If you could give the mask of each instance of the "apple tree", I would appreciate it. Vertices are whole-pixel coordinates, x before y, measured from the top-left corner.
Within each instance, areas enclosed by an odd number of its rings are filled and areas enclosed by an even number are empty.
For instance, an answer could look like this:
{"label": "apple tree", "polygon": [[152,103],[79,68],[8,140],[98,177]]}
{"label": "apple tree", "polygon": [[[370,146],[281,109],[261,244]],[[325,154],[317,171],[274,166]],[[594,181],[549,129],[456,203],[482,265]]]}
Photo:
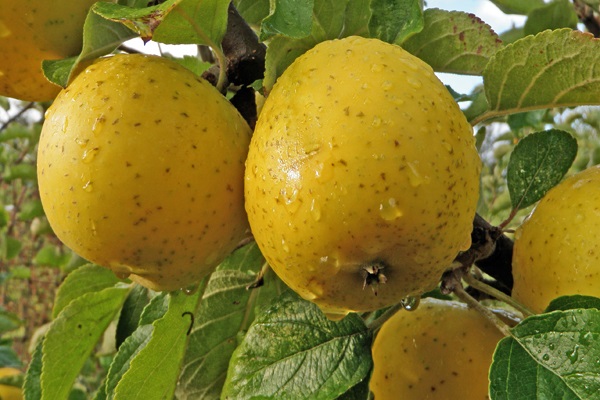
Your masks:
{"label": "apple tree", "polygon": [[[34,103],[5,102],[2,107],[14,113],[0,127],[0,162],[3,168],[0,197],[0,262],[33,258],[61,267],[64,277],[53,299],[50,322],[36,334],[24,375],[0,379],[0,385],[22,386],[24,399],[221,399],[256,398],[293,399],[445,398],[538,399],[600,399],[600,262],[598,195],[600,72],[600,8],[594,0],[489,0],[505,14],[524,15],[526,23],[499,34],[473,13],[425,7],[420,0],[235,0],[119,0],[94,3],[23,1],[19,6],[0,0],[0,95]],[[382,161],[417,135],[429,135],[393,177],[386,171],[351,169],[340,151],[351,128],[331,122],[324,133],[319,129],[326,118],[347,114],[358,105],[377,111],[387,106],[359,93],[351,81],[335,82],[342,69],[365,90],[390,67],[369,62],[368,54],[390,50],[408,58],[373,92],[393,92],[395,120],[372,119],[352,145],[352,160]],[[356,271],[360,284],[350,287],[337,273],[343,267],[323,255],[287,275],[281,272],[293,262],[283,253],[309,254],[317,248],[333,248],[348,240],[351,254],[363,244],[349,241],[350,227],[361,216],[361,241],[376,249],[396,238],[394,250],[413,251],[395,266],[380,252]],[[395,273],[414,258],[424,265],[452,241],[450,259],[442,256],[420,292],[395,293],[394,300],[362,308],[355,300],[365,297],[385,299]],[[298,181],[300,165],[317,152],[346,172],[333,189],[307,179],[302,207],[295,192],[273,182],[278,172]],[[218,129],[238,117],[234,134],[275,127],[281,138],[261,137],[264,147],[254,151],[258,139],[240,140],[251,154],[248,160],[224,145],[230,133]],[[198,56],[141,57],[127,42],[136,38],[171,45],[197,45]],[[317,49],[355,36],[370,44],[351,62],[310,56]],[[320,233],[306,249],[281,235],[301,206]],[[415,79],[425,71],[482,77],[482,83],[469,93]],[[343,283],[334,287],[346,302],[334,319],[317,300],[314,284],[329,274]],[[349,181],[359,187],[399,190],[408,197],[416,187],[428,187],[429,196],[410,203],[395,195],[370,214],[365,211],[377,190],[348,191]],[[385,123],[406,135],[373,152],[367,135],[376,136]],[[426,248],[409,248],[419,237],[428,212],[442,218]],[[339,189],[335,202],[340,219],[321,218],[318,199]],[[103,210],[107,235],[100,240],[95,225],[78,218],[95,206]],[[301,155],[285,165],[282,157],[260,174],[256,161],[278,153]],[[214,251],[205,251],[205,232],[218,224],[230,243],[214,239]],[[441,152],[451,163],[438,172],[457,179],[448,181],[418,171],[440,162]],[[320,104],[312,97],[336,83],[346,90]],[[464,211],[455,200],[434,213],[431,204],[444,195],[467,200]],[[245,200],[250,223],[233,212],[227,192],[236,194],[240,211]],[[216,175],[238,161],[240,166],[233,185]],[[157,219],[166,198],[181,217]],[[41,44],[57,37],[75,41],[70,48]],[[411,232],[385,229],[406,220],[415,221]],[[306,142],[332,132],[328,148]],[[102,152],[117,142],[128,145],[107,159]],[[298,288],[294,278],[307,270],[315,274]],[[461,130],[467,135],[451,145],[442,139]],[[99,186],[84,176],[92,159]],[[194,274],[196,257],[205,260],[209,270]],[[303,57],[309,64],[298,76],[290,72]],[[143,235],[128,225],[155,222]],[[46,236],[23,239],[30,225]],[[38,109],[36,116],[24,120],[19,110]],[[30,217],[20,219],[30,201],[36,207]],[[459,146],[471,149],[477,162],[471,163]],[[454,110],[451,117],[438,111],[440,102]],[[217,134],[212,142],[199,142],[206,131]],[[42,19],[22,26],[20,15]],[[201,95],[188,88],[199,86],[211,89]],[[127,59],[118,70],[103,67]],[[163,243],[151,250],[138,242]],[[144,279],[151,268],[161,279]],[[18,366],[13,352],[5,366]],[[203,213],[211,214],[211,224],[201,222]],[[249,207],[250,183],[257,187]],[[319,179],[325,169],[308,170]],[[115,135],[98,139],[105,128]],[[306,80],[315,88],[301,92]],[[155,249],[163,263],[153,264]],[[204,183],[206,191],[188,191]],[[265,244],[278,242],[275,253]],[[296,114],[285,115],[282,103]],[[370,113],[358,112],[356,122]],[[102,149],[89,145],[102,140]],[[341,100],[349,106],[334,109]],[[274,214],[282,206],[288,214]]]}

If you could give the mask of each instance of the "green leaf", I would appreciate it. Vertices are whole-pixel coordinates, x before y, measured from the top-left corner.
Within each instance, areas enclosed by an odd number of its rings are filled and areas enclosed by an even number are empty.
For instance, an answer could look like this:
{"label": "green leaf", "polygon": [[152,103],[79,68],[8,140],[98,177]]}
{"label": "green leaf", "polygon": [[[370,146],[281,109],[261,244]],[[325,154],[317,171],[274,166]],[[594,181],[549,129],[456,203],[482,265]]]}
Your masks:
{"label": "green leaf", "polygon": [[105,55],[109,54],[125,41],[137,37],[135,33],[119,22],[111,21],[102,17],[96,13],[96,8],[108,3],[102,2],[98,2],[91,7],[85,21],[83,31],[83,43],[81,52],[78,57],[61,60],[43,61],[42,68],[45,75],[51,82],[65,87],[67,83],[73,80],[75,76],[93,60]]}
{"label": "green leaf", "polygon": [[600,309],[600,298],[590,296],[582,295],[572,295],[568,296],[562,296],[552,301],[545,311],[546,313],[558,310],[564,311],[574,309]]}
{"label": "green leaf", "polygon": [[56,60],[46,60],[42,61],[42,69],[44,74],[49,81],[60,86],[64,88],[68,85],[71,72],[79,57],[80,56],[75,56],[67,58]]}
{"label": "green leaf", "polygon": [[154,326],[150,324],[146,324],[139,327],[135,330],[133,334],[126,339],[119,348],[119,349],[111,364],[105,385],[106,397],[108,399],[113,399],[115,396],[115,390],[120,381],[125,373],[129,370],[131,362],[143,348],[145,348],[152,336],[154,330]]}
{"label": "green leaf", "polygon": [[20,327],[22,323],[18,316],[15,314],[5,310],[0,310],[0,336],[5,333],[16,329]]}
{"label": "green leaf", "polygon": [[422,5],[422,1],[418,0],[371,0],[371,18],[369,24],[369,30],[371,37],[375,37],[389,43],[402,43],[405,39],[422,30],[424,25]]}
{"label": "green leaf", "polygon": [[369,394],[370,390],[369,385],[369,379],[368,377],[351,388],[335,400],[364,400],[369,399]]}
{"label": "green leaf", "polygon": [[472,102],[463,112],[468,121],[472,124],[475,124],[472,122],[488,111],[489,107],[485,94],[483,86],[477,86],[471,94]]}
{"label": "green leaf", "polygon": [[163,57],[167,57],[173,61],[178,63],[191,71],[198,76],[202,75],[202,73],[210,68],[213,64],[206,62],[204,62],[196,56],[192,56],[186,55],[182,57],[174,57],[167,55],[163,55]]}
{"label": "green leaf", "polygon": [[315,304],[299,299],[296,295],[286,294],[274,301],[273,306],[257,317],[247,333],[242,343],[236,350],[232,356],[222,397],[239,399],[254,398],[295,398],[328,399],[336,398],[361,381],[369,374],[372,365],[371,352],[372,336],[361,318],[355,314],[351,314],[339,322],[334,322],[327,319]]}
{"label": "green leaf", "polygon": [[11,267],[10,271],[10,275],[11,279],[30,279],[31,277],[31,268],[23,265],[19,266]]}
{"label": "green leaf", "polygon": [[270,0],[234,0],[235,7],[239,13],[247,23],[256,28],[259,27],[263,19],[267,17],[270,13]]}
{"label": "green leaf", "polygon": [[597,361],[600,357],[600,347],[597,342],[600,338],[600,310],[595,309],[558,311],[528,318],[512,329],[512,336],[501,340],[496,350],[490,372],[490,393],[492,399],[520,400],[525,399],[578,399],[595,400],[600,399],[600,365]]}
{"label": "green leaf", "polygon": [[579,20],[573,4],[568,0],[555,0],[547,4],[531,11],[524,26],[524,31],[525,35],[533,35],[548,29],[570,28],[575,29]]}
{"label": "green leaf", "polygon": [[22,363],[18,355],[11,345],[6,344],[4,345],[0,345],[0,365],[4,367],[22,368]]}
{"label": "green leaf", "polygon": [[260,33],[261,40],[266,40],[273,36],[278,34],[292,38],[299,39],[306,37],[311,33],[313,20],[312,19],[314,0],[271,0],[271,13],[262,21]]}
{"label": "green leaf", "polygon": [[222,39],[227,29],[228,9],[229,1],[221,0],[175,0],[178,4],[173,11],[170,12],[154,32],[153,40],[164,43],[171,44],[203,44],[219,48]]}
{"label": "green leaf", "polygon": [[40,400],[42,397],[42,391],[40,379],[42,371],[42,356],[43,340],[39,340],[33,352],[31,360],[29,363],[24,382],[23,388],[24,400]]}
{"label": "green leaf", "polygon": [[526,112],[513,114],[509,115],[507,119],[507,123],[511,129],[511,130],[516,131],[527,127],[538,128],[542,127],[543,125],[544,116],[546,115],[546,110],[535,110]]}
{"label": "green leaf", "polygon": [[94,10],[97,14],[109,20],[123,24],[130,30],[137,33],[144,41],[151,40],[156,29],[165,18],[171,10],[172,10],[183,0],[169,0],[158,5],[149,7],[137,8],[126,6],[108,2],[97,4]]}
{"label": "green leaf", "polygon": [[74,300],[88,293],[94,292],[98,292],[115,285],[119,280],[110,269],[91,264],[79,267],[68,275],[66,277],[58,289],[54,302],[52,315],[55,319],[62,311],[66,307]]}
{"label": "green leaf", "polygon": [[2,175],[3,179],[7,182],[11,182],[18,179],[25,181],[36,181],[37,177],[37,171],[35,166],[30,164],[22,163],[21,164],[11,165],[7,167]]}
{"label": "green leaf", "polygon": [[495,116],[536,109],[571,106],[600,104],[600,70],[594,67],[600,61],[600,40],[594,39],[592,35],[569,29],[563,29],[554,31],[545,31],[535,36],[528,36],[509,45],[500,50],[492,57],[483,72],[485,91],[491,109],[477,119],[481,120]]}
{"label": "green leaf", "polygon": [[113,287],[101,291],[88,293],[81,296],[69,303],[52,323],[43,342],[43,364],[41,377],[42,399],[62,399],[67,397],[75,379],[103,333],[120,309],[130,289]]}
{"label": "green leaf", "polygon": [[246,288],[256,280],[265,261],[255,242],[236,251],[223,262],[211,276],[206,289],[199,309],[195,317],[195,327],[191,332],[176,393],[179,400],[190,399],[218,399],[224,383],[230,357],[237,346],[237,336],[248,328],[254,317],[255,307],[272,302],[282,289],[275,275],[264,276],[264,286],[250,290]]}
{"label": "green leaf", "polygon": [[367,22],[370,15],[369,4],[367,0],[315,0],[314,11],[314,19],[310,36],[302,39],[295,39],[283,36],[276,36],[271,40],[267,49],[265,77],[262,83],[268,92],[271,89],[276,80],[291,63],[299,56],[322,41],[354,35],[368,35]]}
{"label": "green leaf", "polygon": [[433,8],[425,10],[424,17],[424,27],[422,31],[412,36],[402,44],[403,48],[427,63],[435,70],[439,72],[480,75],[491,57],[502,47],[502,43],[498,36],[490,27],[475,15],[457,11],[447,11]]}
{"label": "green leaf", "polygon": [[22,242],[18,239],[11,236],[8,236],[6,232],[1,232],[0,237],[2,237],[2,243],[0,243],[0,260],[10,260],[15,258],[20,252],[22,248]]}
{"label": "green leaf", "polygon": [[503,12],[506,14],[517,14],[526,15],[536,8],[544,6],[544,0],[489,0],[494,4]]}
{"label": "green leaf", "polygon": [[0,228],[3,228],[7,226],[9,221],[10,221],[10,216],[9,214],[5,209],[1,202],[0,204]]}
{"label": "green leaf", "polygon": [[71,255],[70,253],[64,251],[64,249],[60,246],[49,244],[41,248],[36,254],[33,259],[33,263],[36,265],[43,266],[53,267],[57,268],[62,266],[69,262]]}
{"label": "green leaf", "polygon": [[168,310],[169,302],[170,299],[167,292],[161,292],[161,293],[152,298],[148,304],[144,308],[140,317],[139,325],[152,324],[156,320],[163,317]]}
{"label": "green leaf", "polygon": [[507,168],[507,181],[512,205],[514,209],[522,209],[536,202],[543,197],[546,192],[560,182],[572,164],[577,153],[577,140],[568,133],[560,130],[553,129],[546,131],[533,133],[520,140],[513,150]]}
{"label": "green leaf", "polygon": [[175,390],[186,345],[190,328],[194,321],[193,317],[195,313],[202,294],[202,289],[193,294],[189,295],[182,292],[172,292],[169,296],[169,308],[162,318],[158,319],[152,324],[154,328],[151,339],[143,349],[131,360],[129,369],[125,373],[116,387],[114,400],[133,400],[137,399],[144,400],[154,398],[171,399]]}
{"label": "green leaf", "polygon": [[140,319],[142,313],[147,304],[150,302],[149,291],[148,289],[140,285],[135,285],[129,294],[122,308],[116,330],[116,342],[117,348],[137,329]]}
{"label": "green leaf", "polygon": [[35,198],[27,201],[22,204],[19,211],[18,216],[19,220],[24,221],[30,221],[37,217],[41,217],[45,215],[42,204],[40,200]]}

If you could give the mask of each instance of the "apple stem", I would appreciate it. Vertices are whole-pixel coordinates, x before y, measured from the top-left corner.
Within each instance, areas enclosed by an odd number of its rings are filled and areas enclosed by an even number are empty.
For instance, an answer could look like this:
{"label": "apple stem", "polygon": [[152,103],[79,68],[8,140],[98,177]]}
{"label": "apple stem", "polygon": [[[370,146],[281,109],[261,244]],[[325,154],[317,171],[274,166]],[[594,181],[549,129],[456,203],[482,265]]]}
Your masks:
{"label": "apple stem", "polygon": [[458,284],[453,289],[454,294],[461,300],[484,316],[487,320],[494,324],[499,331],[505,336],[512,336],[509,326],[505,323],[497,316],[490,310],[466,292],[462,285]]}
{"label": "apple stem", "polygon": [[535,313],[520,303],[510,296],[495,288],[477,279],[470,274],[466,274],[462,277],[466,283],[473,288],[492,297],[509,305],[517,310],[522,313],[524,318],[534,315]]}

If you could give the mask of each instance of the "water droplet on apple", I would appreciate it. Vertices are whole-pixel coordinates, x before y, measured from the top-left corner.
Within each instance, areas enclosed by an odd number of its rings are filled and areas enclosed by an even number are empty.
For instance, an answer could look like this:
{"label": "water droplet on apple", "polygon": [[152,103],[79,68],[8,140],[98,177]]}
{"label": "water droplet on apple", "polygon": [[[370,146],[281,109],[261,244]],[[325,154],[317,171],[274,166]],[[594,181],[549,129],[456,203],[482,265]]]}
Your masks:
{"label": "water droplet on apple", "polygon": [[421,297],[419,296],[409,296],[401,300],[401,303],[404,309],[408,311],[415,311],[420,303]]}
{"label": "water droplet on apple", "polygon": [[93,191],[93,185],[91,181],[87,181],[82,187],[84,191],[88,192],[89,193]]}
{"label": "water droplet on apple", "polygon": [[390,198],[385,201],[381,203],[379,209],[380,215],[384,220],[388,221],[392,221],[397,219],[403,216],[403,212],[399,209],[395,198]]}

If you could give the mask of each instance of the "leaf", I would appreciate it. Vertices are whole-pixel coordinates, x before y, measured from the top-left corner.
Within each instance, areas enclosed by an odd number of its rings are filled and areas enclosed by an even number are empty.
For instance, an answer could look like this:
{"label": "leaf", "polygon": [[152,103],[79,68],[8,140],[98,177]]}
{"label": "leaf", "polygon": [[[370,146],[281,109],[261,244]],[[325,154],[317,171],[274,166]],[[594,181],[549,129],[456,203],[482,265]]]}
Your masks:
{"label": "leaf", "polygon": [[115,390],[120,381],[125,373],[129,370],[131,362],[143,348],[145,348],[150,340],[155,327],[150,324],[139,326],[131,336],[127,337],[120,347],[111,364],[108,373],[105,385],[106,399],[113,399],[115,395]]}
{"label": "leaf", "polygon": [[402,43],[405,39],[422,30],[424,25],[423,18],[422,2],[419,0],[371,0],[371,18],[369,24],[370,35],[388,43]]}
{"label": "leaf", "polygon": [[490,372],[490,393],[492,399],[520,400],[525,399],[578,399],[595,400],[600,399],[600,365],[597,361],[600,357],[600,347],[597,342],[600,338],[600,310],[595,309],[558,311],[528,318],[512,329],[512,336],[501,340],[495,352]]}
{"label": "leaf", "polygon": [[276,36],[271,40],[267,49],[265,77],[262,83],[267,91],[271,89],[276,80],[291,63],[299,56],[322,41],[354,35],[364,35],[368,33],[366,24],[370,15],[369,2],[365,0],[315,0],[312,30],[308,37],[301,39],[294,39],[283,36]]}
{"label": "leaf", "polygon": [[562,296],[552,301],[545,311],[546,313],[558,310],[584,309],[588,309],[592,308],[596,309],[600,309],[600,298],[590,296],[582,295],[572,295],[568,296]]}
{"label": "leaf", "polygon": [[535,129],[539,129],[543,127],[544,118],[546,114],[546,110],[535,110],[526,112],[513,114],[509,115],[506,121],[510,128],[514,131],[528,127],[531,127]]}
{"label": "leaf", "polygon": [[135,285],[129,294],[122,308],[116,330],[116,344],[117,348],[137,329],[140,318],[143,311],[146,306],[150,301],[149,294],[149,290],[140,285]]}
{"label": "leaf", "polygon": [[311,32],[313,20],[312,19],[314,0],[272,0],[270,14],[262,21],[260,33],[260,38],[263,42],[275,35],[280,34],[291,38],[300,39],[308,36]]}
{"label": "leaf", "polygon": [[42,392],[40,378],[42,371],[42,354],[43,340],[39,340],[34,350],[30,361],[27,370],[23,386],[24,400],[40,400],[42,397]]}
{"label": "leaf", "polygon": [[0,336],[6,333],[14,330],[19,328],[22,324],[22,322],[17,315],[8,311],[2,309],[0,312]]}
{"label": "leaf", "polygon": [[115,285],[119,280],[111,270],[92,264],[88,264],[78,268],[65,277],[63,282],[58,289],[55,299],[52,314],[52,318],[57,318],[61,311],[74,300],[88,293],[94,292],[98,292]]}
{"label": "leaf", "polygon": [[179,400],[190,399],[218,399],[224,383],[230,357],[238,344],[237,337],[239,333],[247,330],[254,317],[255,306],[262,304],[269,303],[280,293],[276,286],[280,281],[274,276],[265,276],[265,284],[259,288],[249,290],[246,288],[256,280],[265,261],[255,242],[236,251],[223,262],[211,276],[206,289],[199,309],[195,317],[195,326],[191,332],[176,393]]}
{"label": "leaf", "polygon": [[48,244],[43,247],[38,251],[34,257],[33,262],[35,265],[52,267],[57,268],[62,266],[66,264],[70,259],[71,255],[65,252],[62,246]]}
{"label": "leaf", "polygon": [[102,17],[96,13],[96,8],[108,3],[102,2],[98,2],[91,7],[86,18],[83,29],[83,41],[82,50],[79,56],[63,60],[48,60],[43,62],[42,67],[45,76],[52,82],[64,87],[73,80],[76,75],[94,60],[112,52],[122,43],[137,36],[134,32],[129,29],[124,25],[118,22],[111,21]]}
{"label": "leaf", "polygon": [[124,25],[130,30],[136,33],[146,42],[153,38],[154,32],[166,17],[182,0],[169,0],[155,6],[140,8],[134,8],[113,3],[107,2],[99,3],[94,7],[94,12],[108,20],[120,23]]}
{"label": "leaf", "polygon": [[139,325],[151,324],[156,320],[163,317],[168,310],[169,301],[170,299],[167,292],[162,292],[151,299],[149,303],[145,306],[140,317]]}
{"label": "leaf", "polygon": [[600,71],[595,67],[600,59],[600,40],[594,39],[592,35],[569,29],[563,29],[554,31],[545,31],[535,36],[528,36],[509,45],[500,50],[492,57],[483,72],[485,91],[490,108],[489,112],[478,118],[480,120],[494,116],[535,109],[584,105],[600,104]]}
{"label": "leaf", "polygon": [[361,318],[355,314],[351,314],[339,322],[329,321],[316,305],[290,294],[285,294],[274,302],[273,306],[257,317],[241,343],[232,356],[222,397],[239,399],[254,398],[295,398],[328,399],[336,398],[363,380],[369,373],[372,365],[371,352],[372,336]]}
{"label": "leaf", "polygon": [[268,16],[270,12],[270,0],[234,0],[234,3],[237,10],[246,22],[252,26],[256,27],[260,26],[262,20]]}
{"label": "leaf", "polygon": [[154,32],[153,40],[164,43],[171,44],[202,44],[219,48],[222,39],[226,31],[227,27],[228,11],[229,1],[221,0],[176,0],[178,4],[165,18]]}
{"label": "leaf", "polygon": [[544,0],[489,0],[494,4],[503,12],[506,14],[519,14],[526,15],[536,8],[544,6]]}
{"label": "leaf", "polygon": [[37,217],[40,217],[45,215],[42,204],[40,200],[35,198],[22,203],[18,215],[19,221],[30,221]]}
{"label": "leaf", "polygon": [[19,179],[25,181],[35,181],[37,176],[37,172],[34,165],[22,163],[22,164],[11,165],[5,169],[2,175],[3,179],[7,182],[11,182]]}
{"label": "leaf", "polygon": [[152,335],[149,341],[131,361],[129,369],[123,375],[116,387],[114,399],[121,400],[172,399],[188,339],[189,330],[203,290],[199,290],[195,293],[190,295],[180,292],[170,292],[169,297],[169,307],[164,316],[154,322]]}
{"label": "leaf", "polygon": [[0,365],[4,367],[22,368],[22,363],[19,356],[16,352],[12,347],[12,345],[0,345]]}
{"label": "leaf", "polygon": [[130,289],[111,287],[98,292],[91,292],[79,297],[66,306],[52,323],[43,342],[43,364],[41,376],[42,399],[62,399],[67,398],[75,379],[103,333],[120,309]]}
{"label": "leaf", "polygon": [[575,29],[579,20],[573,4],[568,0],[555,0],[543,6],[536,8],[530,12],[524,26],[524,31],[525,35],[533,35],[548,29],[553,29],[568,28]]}
{"label": "leaf", "polygon": [[565,131],[553,129],[546,131],[533,133],[520,140],[513,150],[507,168],[507,182],[513,209],[522,209],[536,202],[543,197],[546,192],[560,182],[572,164],[577,153],[577,142],[575,138]]}
{"label": "leaf", "polygon": [[401,45],[404,49],[428,63],[435,71],[464,74],[480,75],[491,57],[502,47],[502,43],[497,34],[484,22],[475,15],[457,11],[447,11],[433,8],[424,11],[424,27],[422,31],[412,36]]}
{"label": "leaf", "polygon": [[18,256],[22,248],[22,243],[19,239],[9,236],[8,236],[6,232],[1,232],[0,234],[3,240],[0,246],[0,259],[5,260],[9,260],[13,259]]}

